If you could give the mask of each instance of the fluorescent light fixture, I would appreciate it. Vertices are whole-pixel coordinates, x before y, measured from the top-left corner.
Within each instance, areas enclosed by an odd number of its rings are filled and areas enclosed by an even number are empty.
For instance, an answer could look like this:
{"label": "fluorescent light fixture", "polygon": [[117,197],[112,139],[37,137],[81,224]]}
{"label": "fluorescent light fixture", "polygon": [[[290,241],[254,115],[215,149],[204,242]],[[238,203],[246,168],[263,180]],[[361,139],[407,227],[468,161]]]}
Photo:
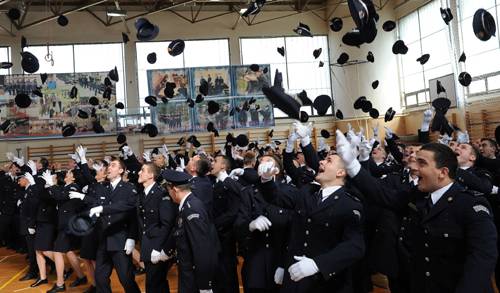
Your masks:
{"label": "fluorescent light fixture", "polygon": [[115,9],[111,9],[107,11],[107,16],[114,17],[123,17],[127,16],[127,11],[123,10]]}

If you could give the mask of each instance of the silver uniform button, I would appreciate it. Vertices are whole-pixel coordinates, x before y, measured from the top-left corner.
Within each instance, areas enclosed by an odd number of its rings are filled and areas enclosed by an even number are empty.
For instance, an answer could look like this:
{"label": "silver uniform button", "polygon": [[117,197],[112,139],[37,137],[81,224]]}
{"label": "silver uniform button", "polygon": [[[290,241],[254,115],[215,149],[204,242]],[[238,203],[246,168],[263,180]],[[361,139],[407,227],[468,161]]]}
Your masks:
{"label": "silver uniform button", "polygon": [[424,243],[424,246],[427,248],[430,246],[426,243]]}
{"label": "silver uniform button", "polygon": [[448,238],[450,236],[446,233],[445,232],[443,236],[446,238]]}
{"label": "silver uniform button", "polygon": [[430,261],[429,257],[426,257],[424,258],[426,262],[430,262]]}
{"label": "silver uniform button", "polygon": [[431,275],[430,272],[427,272],[424,274],[428,277]]}
{"label": "silver uniform button", "polygon": [[306,235],[309,235],[309,231],[307,229],[305,232]]}
{"label": "silver uniform button", "polygon": [[308,245],[306,241],[304,244],[304,247],[307,247]]}

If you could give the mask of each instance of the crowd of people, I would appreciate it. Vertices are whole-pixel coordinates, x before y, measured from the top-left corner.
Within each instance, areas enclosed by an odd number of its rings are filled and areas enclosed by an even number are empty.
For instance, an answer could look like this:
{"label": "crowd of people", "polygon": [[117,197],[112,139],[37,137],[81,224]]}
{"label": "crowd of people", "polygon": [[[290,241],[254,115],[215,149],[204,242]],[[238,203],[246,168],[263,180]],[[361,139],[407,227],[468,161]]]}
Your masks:
{"label": "crowd of people", "polygon": [[[240,292],[240,286],[247,292],[371,292],[374,286],[387,287],[393,292],[494,292],[500,275],[497,266],[498,247],[497,232],[500,217],[498,197],[500,159],[496,158],[498,144],[490,137],[472,143],[467,132],[455,131],[454,136],[444,135],[436,142],[428,142],[433,111],[426,110],[419,132],[419,142],[403,144],[389,127],[385,129],[385,138],[380,138],[378,126],[373,129],[373,138],[365,137],[363,130],[336,131],[336,146],[329,147],[322,137],[317,150],[311,142],[312,125],[295,122],[283,151],[276,145],[249,144],[228,135],[224,148],[211,155],[185,141],[181,149],[170,153],[166,145],[136,155],[128,144],[121,145],[120,156],[92,160],[83,145],[77,148],[65,170],[54,170],[45,158],[33,161],[7,153],[9,161],[1,175],[0,235],[7,246],[26,249],[29,269],[21,281],[32,280],[31,288],[47,283],[48,267],[56,271],[56,280],[50,292],[66,291],[65,281],[73,272],[78,276],[69,286],[85,286],[85,292],[111,292],[110,277],[114,268],[125,293],[141,292],[135,280],[135,261],[146,274],[145,292],[170,292],[167,276],[175,264],[178,274],[178,292]],[[241,259],[241,285],[237,266]],[[80,269],[80,260],[86,264],[86,271]]]}

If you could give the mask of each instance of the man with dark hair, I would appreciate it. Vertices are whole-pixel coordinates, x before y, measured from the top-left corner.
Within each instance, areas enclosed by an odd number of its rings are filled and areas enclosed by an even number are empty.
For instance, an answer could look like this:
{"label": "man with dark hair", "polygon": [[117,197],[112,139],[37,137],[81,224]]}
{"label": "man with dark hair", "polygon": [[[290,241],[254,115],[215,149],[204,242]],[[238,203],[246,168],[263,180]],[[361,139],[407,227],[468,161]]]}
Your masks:
{"label": "man with dark hair", "polygon": [[498,150],[498,146],[496,141],[492,139],[488,138],[482,138],[481,140],[480,149],[479,149],[482,156],[486,158],[492,159],[496,159],[496,154]]}
{"label": "man with dark hair", "polygon": [[135,281],[135,277],[133,273],[133,267],[131,255],[135,245],[135,238],[137,238],[137,221],[134,216],[137,199],[137,192],[133,184],[122,181],[122,176],[125,171],[125,165],[123,161],[118,158],[113,157],[107,169],[107,177],[110,182],[106,189],[106,194],[100,194],[97,203],[99,205],[90,209],[90,217],[94,216],[99,217],[97,228],[99,246],[97,251],[95,276],[97,292],[111,293],[110,278],[113,267],[115,268],[119,279],[126,293],[139,293],[140,291]]}
{"label": "man with dark hair", "polygon": [[480,193],[483,195],[489,195],[492,191],[493,186],[492,183],[492,176],[485,170],[480,169],[476,167],[476,161],[480,154],[478,149],[468,143],[459,144],[454,150],[459,167],[457,171],[457,176],[456,181],[469,189]]}
{"label": "man with dark hair", "polygon": [[406,188],[406,190],[396,190],[387,188],[363,169],[352,151],[350,144],[342,133],[337,129],[337,151],[344,161],[348,175],[352,178],[352,183],[367,197],[379,204],[400,211],[409,206],[412,211],[409,216],[411,220],[410,234],[413,241],[410,252],[411,268],[411,292],[488,292],[492,291],[490,279],[495,268],[497,256],[497,235],[489,204],[483,197],[477,197],[455,182],[458,165],[457,156],[448,146],[434,143],[425,144],[418,152],[416,159],[416,169],[419,179],[417,188]]}
{"label": "man with dark hair", "polygon": [[175,225],[175,219],[177,215],[177,210],[175,205],[166,191],[155,182],[160,174],[160,169],[155,163],[146,163],[142,167],[139,173],[138,183],[143,184],[144,190],[138,197],[138,217],[141,239],[141,261],[145,262],[146,278],[146,292],[153,292],[164,293],[169,292],[169,284],[166,276],[171,263],[166,263],[162,261],[162,251],[164,261],[166,254],[162,249],[164,245],[171,233],[172,229]]}
{"label": "man with dark hair", "polygon": [[192,182],[191,180],[193,194],[201,200],[205,205],[206,209],[211,219],[213,215],[213,191],[212,184],[210,180],[207,176],[211,165],[209,161],[206,156],[198,155],[194,155],[188,163],[186,167],[187,173],[193,177]]}
{"label": "man with dark hair", "polygon": [[[191,192],[191,176],[183,172],[179,172],[166,169],[162,174],[163,178],[167,181],[167,189],[172,198],[175,203],[179,204],[179,213],[177,219],[177,224],[174,231],[175,244],[177,252],[178,266],[178,292],[190,292],[211,293],[214,286],[214,281],[217,265],[217,259],[220,248],[215,227],[211,221],[203,203]],[[164,250],[168,251],[170,247],[165,247]]]}
{"label": "man with dark hair", "polygon": [[255,169],[256,161],[256,154],[252,151],[246,151],[243,157],[243,168],[234,169],[230,174],[238,176],[238,183],[244,186],[252,185],[257,183],[259,179],[257,172]]}

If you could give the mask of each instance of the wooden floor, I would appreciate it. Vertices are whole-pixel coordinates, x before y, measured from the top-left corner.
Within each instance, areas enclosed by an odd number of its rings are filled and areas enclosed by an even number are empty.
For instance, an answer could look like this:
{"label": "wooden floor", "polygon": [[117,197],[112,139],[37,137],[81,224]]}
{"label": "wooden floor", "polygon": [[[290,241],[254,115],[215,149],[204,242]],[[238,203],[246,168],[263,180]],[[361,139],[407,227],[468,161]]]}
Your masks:
{"label": "wooden floor", "polygon": [[[49,283],[35,288],[29,287],[35,280],[31,280],[20,282],[19,280],[26,272],[28,268],[25,256],[26,255],[18,254],[14,251],[3,248],[0,248],[0,292],[5,292],[14,293],[18,292],[25,293],[44,293],[52,287],[55,282],[55,274],[48,275]],[[175,266],[168,272],[168,277],[170,288],[172,293],[177,292],[177,270]],[[69,284],[76,279],[76,275],[74,274],[66,283],[67,288],[66,292],[71,293],[82,292],[89,287],[89,284],[80,286],[75,288],[69,288]],[[115,273],[113,271],[111,282],[112,292],[120,293],[124,292]],[[136,276],[136,281],[143,293],[145,291],[144,286],[145,282],[145,274]],[[389,290],[377,289],[372,293],[389,293]],[[240,287],[240,292],[243,292],[241,285]],[[83,263],[82,264],[82,269],[85,270]],[[240,271],[241,266],[237,267]]]}

